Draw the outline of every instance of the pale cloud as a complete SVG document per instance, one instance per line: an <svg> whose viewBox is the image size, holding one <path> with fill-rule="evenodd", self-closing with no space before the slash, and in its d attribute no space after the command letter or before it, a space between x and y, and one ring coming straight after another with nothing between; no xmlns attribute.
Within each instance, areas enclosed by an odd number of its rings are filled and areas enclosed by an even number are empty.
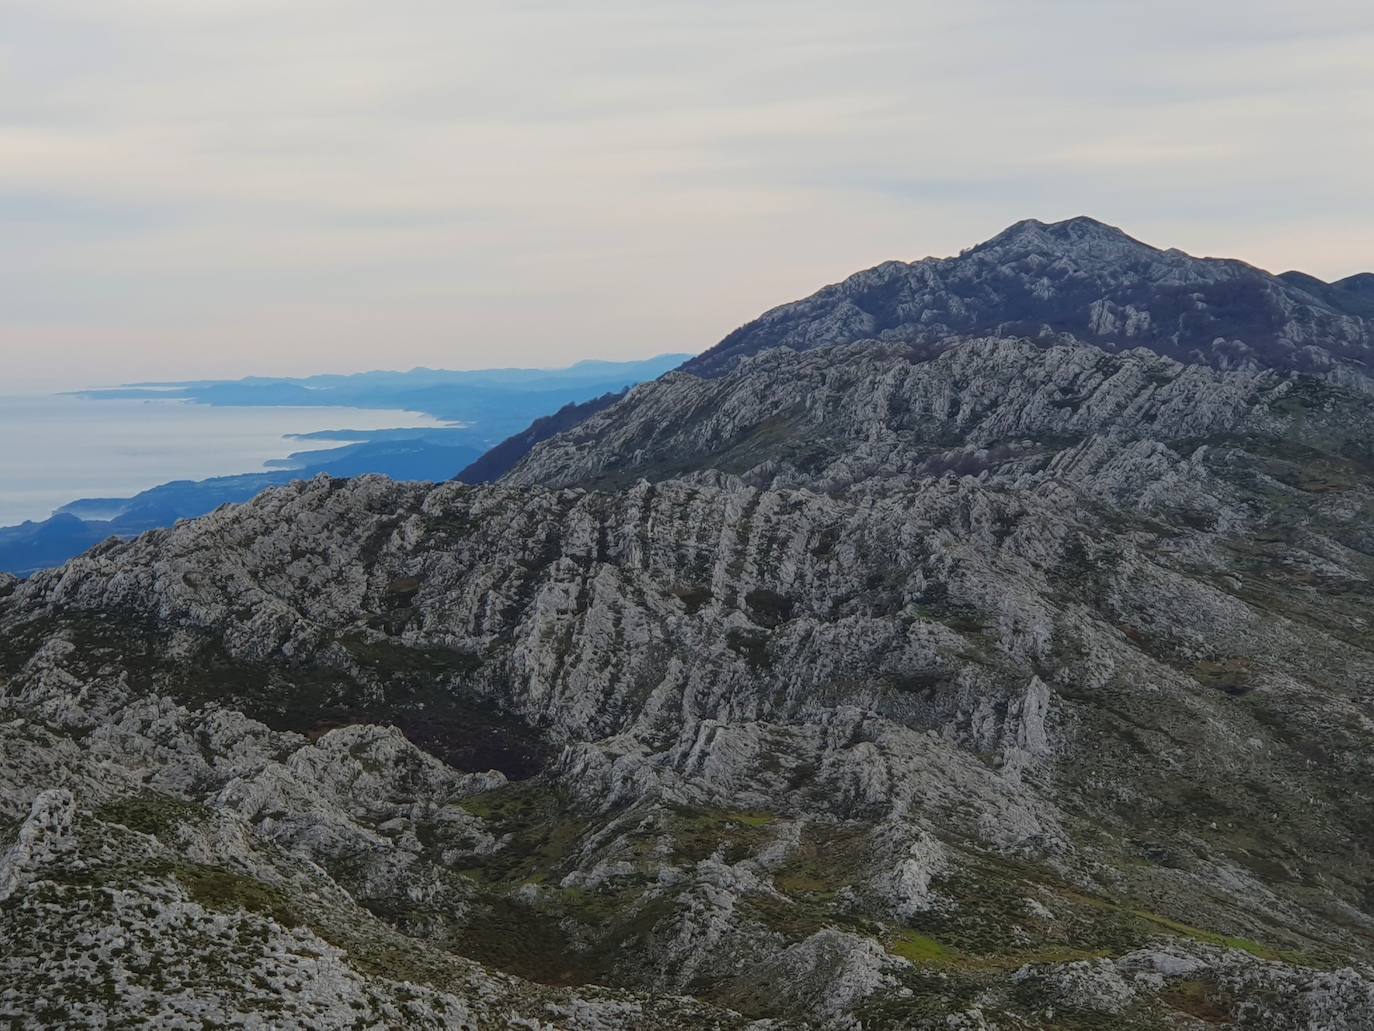
<svg viewBox="0 0 1374 1031"><path fill-rule="evenodd" d="M957 252L1019 218L1094 214L1154 243L1335 277L1374 267L1374 201L1366 184L1374 148L1374 9L1342 0L1191 3L1104 0L836 3L773 0L703 3L603 0L582 4L332 0L0 0L0 393L6 386L416 365L542 364L703 348L759 311L882 260Z"/></svg>

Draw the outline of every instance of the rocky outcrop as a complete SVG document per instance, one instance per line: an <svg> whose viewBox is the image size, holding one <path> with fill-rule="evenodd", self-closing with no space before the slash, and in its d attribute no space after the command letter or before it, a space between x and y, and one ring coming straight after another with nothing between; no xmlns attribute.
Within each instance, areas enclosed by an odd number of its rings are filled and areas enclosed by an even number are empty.
<svg viewBox="0 0 1374 1031"><path fill-rule="evenodd" d="M497 974L401 933L355 901L406 897L456 913L465 903L435 875L455 857L498 847L479 819L457 803L501 785L500 775L457 775L387 727L341 727L313 743L219 711L205 717L150 698L116 728L96 728L64 759L63 777L83 790L52 788L38 791L0 864L0 1016L18 1026L115 1026L153 1015L164 1026L262 1024L289 1027L399 1026L444 1028L551 1027L605 1029L643 1026L741 1028L748 1020L686 999L556 990ZM11 769L51 749L41 724L13 720L0 729L0 751ZM437 850L427 860L421 836ZM44 774L27 765L33 784ZM7 817L15 798L3 797Z"/></svg>
<svg viewBox="0 0 1374 1031"><path fill-rule="evenodd" d="M71 826L74 814L74 805L71 793L61 788L41 792L34 800L28 816L20 826L15 843L0 859L0 903L14 894L43 866L72 850Z"/></svg>

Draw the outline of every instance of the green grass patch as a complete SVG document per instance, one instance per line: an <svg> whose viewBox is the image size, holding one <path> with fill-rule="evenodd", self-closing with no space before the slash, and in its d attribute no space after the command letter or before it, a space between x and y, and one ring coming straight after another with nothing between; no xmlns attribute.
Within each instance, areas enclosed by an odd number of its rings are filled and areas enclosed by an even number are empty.
<svg viewBox="0 0 1374 1031"><path fill-rule="evenodd" d="M1290 953L1286 953L1245 937L1224 935L1219 933L1203 930L1157 914L1142 910L1130 910L1133 915L1146 922L1200 942L1247 952L1259 958L1270 960L1284 960L1288 962L1302 962Z"/></svg>
<svg viewBox="0 0 1374 1031"><path fill-rule="evenodd" d="M542 782L531 780L508 784L458 800L458 804L467 811L485 821L495 824L498 830L518 829L535 819L547 808L550 791Z"/></svg>
<svg viewBox="0 0 1374 1031"><path fill-rule="evenodd" d="M924 965L944 962L949 958L950 952L942 943L931 937L912 930L906 930L898 933L888 946L888 950L916 965Z"/></svg>
<svg viewBox="0 0 1374 1031"><path fill-rule="evenodd" d="M804 826L798 846L774 875L774 887L791 896L831 898L840 890L852 883L854 873L862 867L868 834L871 828L866 824L828 824L812 822Z"/></svg>
<svg viewBox="0 0 1374 1031"><path fill-rule="evenodd" d="M759 828L771 825L776 818L773 814L762 812L733 812L728 814L728 819L747 827Z"/></svg>
<svg viewBox="0 0 1374 1031"><path fill-rule="evenodd" d="M1027 949L1014 949L995 955L979 955L971 954L921 932L905 929L898 932L887 944L888 951L905 959L917 966L936 966L947 969L957 969L973 976L990 973L1006 973L1028 964L1058 964L1110 956L1112 951L1104 949L1085 949L1066 945L1050 944Z"/></svg>
<svg viewBox="0 0 1374 1031"><path fill-rule="evenodd" d="M674 856L682 861L698 862L720 852L725 862L734 863L756 853L768 839L768 829L776 817L769 813L703 809L681 806L673 809L669 818L667 830L673 842Z"/></svg>
<svg viewBox="0 0 1374 1031"><path fill-rule="evenodd" d="M210 811L204 807L162 795L149 793L108 803L96 809L95 815L104 822L120 824L132 830L160 838L170 836L181 826L202 824L210 815Z"/></svg>
<svg viewBox="0 0 1374 1031"><path fill-rule="evenodd" d="M835 922L830 913L811 903L790 901L763 894L751 894L740 904L770 930L781 935L789 941L797 941L810 936Z"/></svg>
<svg viewBox="0 0 1374 1031"><path fill-rule="evenodd" d="M459 801L460 806L490 824L492 832L511 835L505 846L493 854L474 857L459 871L482 881L510 885L555 883L560 879L563 865L591 827L588 821L569 806L568 801L542 780L519 781Z"/></svg>
<svg viewBox="0 0 1374 1031"><path fill-rule="evenodd" d="M239 910L270 917L282 926L295 927L305 923L299 913L280 889L248 877L218 868L199 865L177 867L174 875L193 900L208 909L224 912Z"/></svg>
<svg viewBox="0 0 1374 1031"><path fill-rule="evenodd" d="M830 887L829 882L817 876L801 871L780 874L774 877L774 884L777 889L788 895L809 895L829 893Z"/></svg>
<svg viewBox="0 0 1374 1031"><path fill-rule="evenodd" d="M384 677L396 676L411 677L439 677L456 674L467 675L481 667L481 657L454 649L430 645L409 645L387 637L382 637L351 631L340 636L339 642L355 662L372 672Z"/></svg>
<svg viewBox="0 0 1374 1031"><path fill-rule="evenodd" d="M965 853L956 873L936 881L934 888L957 904L953 907L914 914L908 929L945 947L942 963L968 970L1003 969L1027 963L1054 963L1093 958L1118 956L1142 946L1162 933L1309 967L1312 961L1298 952L1285 951L1247 937L1202 929L1133 905L1086 892L1066 883L1048 868L1021 860L978 853ZM1032 947L1016 946L1013 927L1025 928L1032 919L1026 899L1043 898L1055 913L1055 920L1036 924L1036 944ZM1047 888L1053 897L1043 896Z"/></svg>

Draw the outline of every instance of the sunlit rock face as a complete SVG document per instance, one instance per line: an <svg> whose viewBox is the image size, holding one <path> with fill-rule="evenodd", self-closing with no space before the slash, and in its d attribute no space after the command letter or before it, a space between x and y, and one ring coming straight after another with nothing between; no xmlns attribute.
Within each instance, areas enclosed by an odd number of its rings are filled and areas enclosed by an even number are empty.
<svg viewBox="0 0 1374 1031"><path fill-rule="evenodd" d="M319 478L82 557L25 581L0 578L0 1009L9 1020L118 1026L134 1019L265 1026L870 1028L1119 1027L1365 1028L1374 1024L1370 863L1374 577L1374 419L1357 364L1364 316L1335 310L1342 288L1154 250L1096 223L1023 224L954 260L882 267L767 315L700 359L530 447L499 483L431 485ZM1248 352L1199 346L1183 331L1208 318L1260 326L1291 303L1281 338L1246 337ZM1196 293L1198 319L1169 313L1159 298Z"/></svg>

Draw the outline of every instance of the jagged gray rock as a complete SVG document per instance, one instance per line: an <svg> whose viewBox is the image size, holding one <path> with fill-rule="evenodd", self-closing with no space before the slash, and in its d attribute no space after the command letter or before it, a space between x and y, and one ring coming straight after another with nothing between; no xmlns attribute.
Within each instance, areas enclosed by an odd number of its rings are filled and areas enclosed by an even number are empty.
<svg viewBox="0 0 1374 1031"><path fill-rule="evenodd" d="M1140 349L1113 355L1083 344L1036 345L1028 341L991 338L952 343L933 360L892 345L862 344L795 352L779 347L741 360L721 377L705 379L678 371L634 389L624 400L534 449L511 473L509 482L612 487L708 469L730 473L749 483L837 491L871 480L925 478L943 474L996 475L1020 486L1070 468L1064 450L1075 444L1124 463L1117 470L1098 465L1091 480L1095 492L1123 494L1137 478L1136 492L1161 486L1158 471L1139 467L1182 458L1158 450L1165 444L1244 436L1296 445L1352 439L1352 446L1370 447L1374 401L1329 388L1332 411L1296 396L1317 389L1311 380L1282 376L1269 369L1221 370L1179 363Z"/></svg>
<svg viewBox="0 0 1374 1031"><path fill-rule="evenodd" d="M1370 870L1374 584L1374 402L1350 384L1366 324L1320 287L1158 251L1081 222L1055 228L1028 224L952 264L887 268L766 318L698 370L672 373L536 447L503 483L479 487L318 478L135 540L105 544L64 567L0 587L0 1015L21 1022L50 1001L95 1027L149 1005L175 1021L566 1027L1123 1027L1356 1028L1371 1022ZM1261 321L1283 310L1282 338L1190 352L1189 332L1218 318L1222 298L1262 287ZM1046 305L1072 298L1091 342L1027 330L1004 291L1023 279ZM967 321L921 299L940 275L965 283ZM1169 322L1160 299L1194 294L1202 321ZM906 322L877 325L879 300Z"/></svg>

